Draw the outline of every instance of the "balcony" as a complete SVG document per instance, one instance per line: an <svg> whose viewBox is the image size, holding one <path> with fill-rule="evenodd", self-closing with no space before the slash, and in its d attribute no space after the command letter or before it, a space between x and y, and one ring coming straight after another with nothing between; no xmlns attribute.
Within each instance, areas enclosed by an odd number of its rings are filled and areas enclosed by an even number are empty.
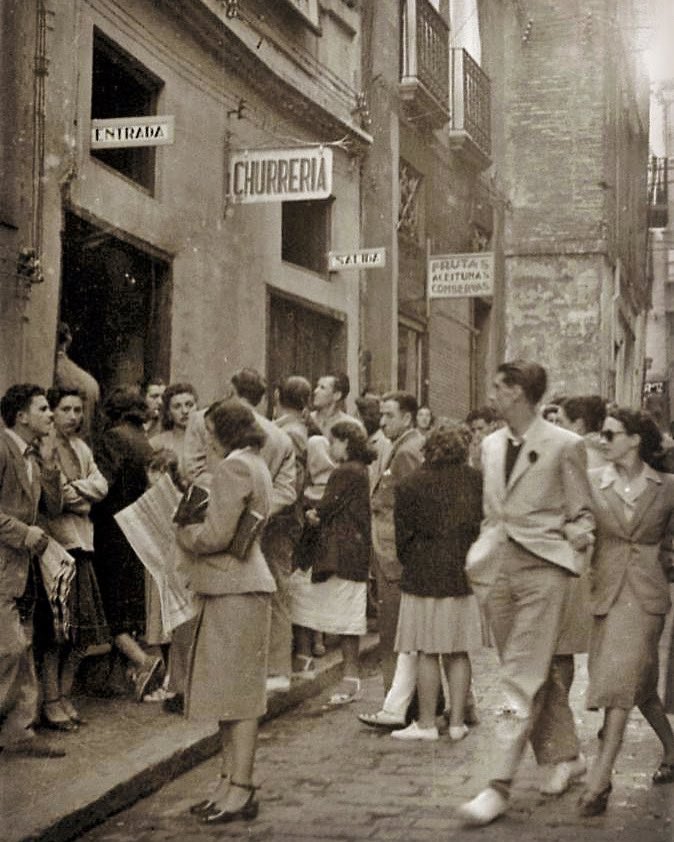
<svg viewBox="0 0 674 842"><path fill-rule="evenodd" d="M485 169L491 165L491 128L490 83L489 77L464 48L451 48L450 84L451 102L450 146L457 153L471 166L479 170Z"/></svg>
<svg viewBox="0 0 674 842"><path fill-rule="evenodd" d="M668 226L668 159L652 156L649 161L648 170L648 224L649 228L664 228Z"/></svg>
<svg viewBox="0 0 674 842"><path fill-rule="evenodd" d="M401 5L400 96L409 117L436 129L442 128L449 120L449 27L442 17L427 0L403 0Z"/></svg>

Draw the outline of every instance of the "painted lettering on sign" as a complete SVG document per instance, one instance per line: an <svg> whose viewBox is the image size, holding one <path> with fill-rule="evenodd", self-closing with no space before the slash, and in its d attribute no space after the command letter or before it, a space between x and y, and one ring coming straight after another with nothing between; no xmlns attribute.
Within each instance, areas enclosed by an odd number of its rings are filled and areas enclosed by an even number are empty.
<svg viewBox="0 0 674 842"><path fill-rule="evenodd" d="M97 120L92 120L91 129L91 149L166 145L174 143L174 120L173 116L163 117L152 117L120 118Z"/></svg>
<svg viewBox="0 0 674 842"><path fill-rule="evenodd" d="M234 201L243 203L300 200L328 198L332 191L332 150L317 147L301 149L256 151L255 152L231 155L229 173L229 194Z"/></svg>
<svg viewBox="0 0 674 842"><path fill-rule="evenodd" d="M382 268L386 265L386 249L383 247L374 249L366 249L345 253L329 252L328 267L330 271L338 271L343 269Z"/></svg>
<svg viewBox="0 0 674 842"><path fill-rule="evenodd" d="M482 252L472 254L450 255L430 257L428 265L428 293L430 298L464 297L489 296L493 294L493 284L494 268L493 253Z"/></svg>

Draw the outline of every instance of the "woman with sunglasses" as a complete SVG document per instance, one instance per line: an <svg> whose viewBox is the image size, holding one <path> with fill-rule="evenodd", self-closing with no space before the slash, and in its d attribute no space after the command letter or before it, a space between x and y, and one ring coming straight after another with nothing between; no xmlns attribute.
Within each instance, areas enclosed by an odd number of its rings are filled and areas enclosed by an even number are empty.
<svg viewBox="0 0 674 842"><path fill-rule="evenodd" d="M674 539L674 477L653 469L661 447L661 436L654 422L646 413L616 407L608 413L600 432L608 464L590 472L597 526L595 551L591 571L591 606L593 625L588 663L589 679L587 708L604 710L604 725L599 733L600 749L578 804L580 815L595 816L605 811L611 789L611 776L631 709L637 705L663 744L664 757L651 779L658 784L674 782L674 736L657 692L658 670L658 644L670 603L668 576L672 578Z"/></svg>

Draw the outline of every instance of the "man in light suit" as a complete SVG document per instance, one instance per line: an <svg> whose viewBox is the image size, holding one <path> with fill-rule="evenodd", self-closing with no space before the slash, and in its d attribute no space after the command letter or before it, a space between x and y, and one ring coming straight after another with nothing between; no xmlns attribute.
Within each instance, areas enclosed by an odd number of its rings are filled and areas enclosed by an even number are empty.
<svg viewBox="0 0 674 842"><path fill-rule="evenodd" d="M392 446L382 474L376 481L371 493L372 528L378 608L378 629L380 641L380 654L385 693L389 693L396 667L396 658L394 647L400 600L400 583L402 567L397 557L393 516L395 487L405 477L422 464L424 437L415 427L416 414L418 407L416 398L410 393L398 391L383 395L381 410L381 427Z"/></svg>
<svg viewBox="0 0 674 842"><path fill-rule="evenodd" d="M274 517L288 512L297 499L295 449L291 439L285 431L256 410L266 391L266 382L259 372L248 367L235 372L231 379L233 394L252 409L256 421L266 434L266 441L260 452L270 472L272 481L272 503L270 519L262 538L262 549L277 586L272 599L272 620L269 656L269 675L281 680L273 681L268 689L289 690L291 669L292 631L290 615L288 581L291 572L287 567L287 555L278 549L274 537ZM209 452L203 411L191 413L186 433L185 446L186 472L192 481L207 483L213 457Z"/></svg>
<svg viewBox="0 0 674 842"><path fill-rule="evenodd" d="M62 477L56 461L53 417L43 389L33 384L16 384L9 389L0 402L0 412L6 428L0 432L0 745L3 753L34 757L61 757L66 753L36 735L32 728L37 712L38 687L32 653L32 612L35 596L35 581L32 566L47 547L47 535L36 523L40 502L48 516L56 517L62 509Z"/></svg>
<svg viewBox="0 0 674 842"><path fill-rule="evenodd" d="M561 629L571 578L582 572L593 537L594 524L583 439L542 419L536 409L547 388L546 372L540 365L519 359L499 366L489 400L508 425L486 437L481 448L484 473L484 519L480 536L470 550L466 569L475 591L485 601L501 664L501 679L508 702L515 715L507 733L503 733L489 786L459 809L464 821L479 826L490 822L507 810L511 784L529 739L539 763L552 766L552 773L562 784L561 791L586 770L585 759L580 755L572 716L561 682L552 667Z"/></svg>

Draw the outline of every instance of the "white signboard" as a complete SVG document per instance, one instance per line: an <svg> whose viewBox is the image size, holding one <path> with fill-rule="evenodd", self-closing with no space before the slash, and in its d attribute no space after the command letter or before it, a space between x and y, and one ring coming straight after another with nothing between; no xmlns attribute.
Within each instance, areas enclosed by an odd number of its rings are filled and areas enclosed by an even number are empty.
<svg viewBox="0 0 674 842"><path fill-rule="evenodd" d="M438 255L429 257L427 281L429 298L477 297L493 295L494 257L493 252L477 252L468 254Z"/></svg>
<svg viewBox="0 0 674 842"><path fill-rule="evenodd" d="M174 143L174 116L149 116L147 117L138 117L92 120L91 125L91 149L97 149L166 145Z"/></svg>
<svg viewBox="0 0 674 842"><path fill-rule="evenodd" d="M383 268L386 264L386 251L385 247L378 248L364 249L351 252L329 252L329 258L328 267L329 271L337 271L345 269L362 269Z"/></svg>
<svg viewBox="0 0 674 842"><path fill-rule="evenodd" d="M261 150L231 153L229 165L228 190L231 200L238 203L272 202L325 199L332 194L332 149L323 147L302 147L298 148Z"/></svg>

